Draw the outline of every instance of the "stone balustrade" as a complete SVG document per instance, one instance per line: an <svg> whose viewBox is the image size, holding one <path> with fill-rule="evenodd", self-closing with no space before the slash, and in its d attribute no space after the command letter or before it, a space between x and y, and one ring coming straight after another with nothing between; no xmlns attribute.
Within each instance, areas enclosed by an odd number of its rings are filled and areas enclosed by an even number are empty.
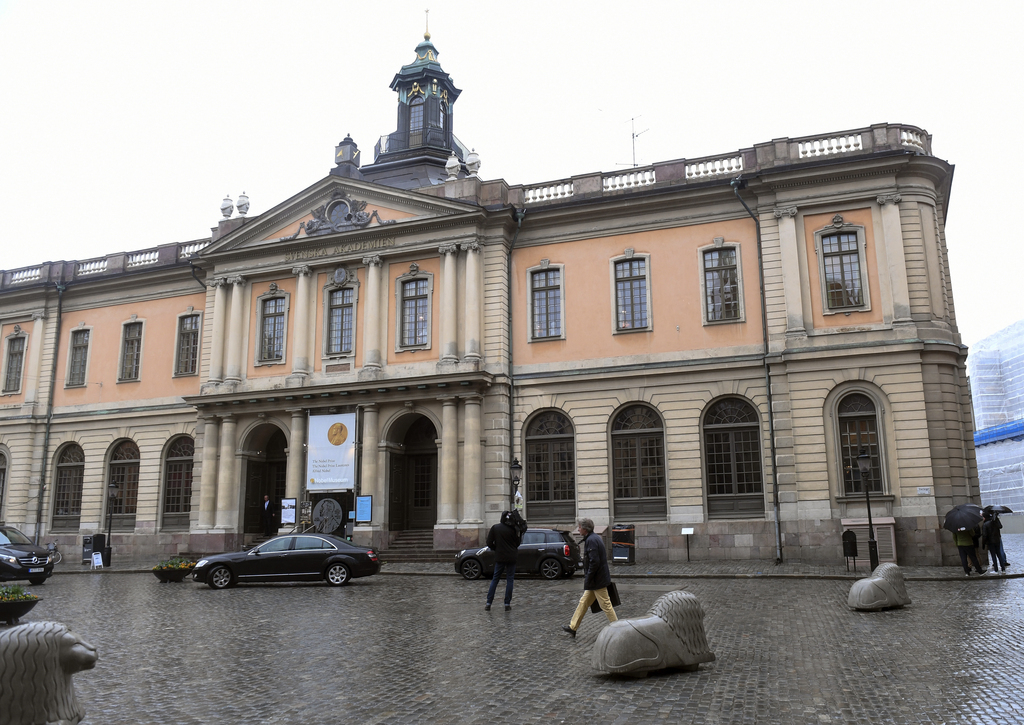
<svg viewBox="0 0 1024 725"><path fill-rule="evenodd" d="M108 259L102 259L76 263L75 276L79 277L99 273L106 271Z"/></svg>
<svg viewBox="0 0 1024 725"><path fill-rule="evenodd" d="M688 181L702 180L726 175L732 177L743 172L743 159L741 155L727 155L729 156L697 160L685 165L685 176Z"/></svg>
<svg viewBox="0 0 1024 725"><path fill-rule="evenodd" d="M203 240L201 241L180 245L178 255L179 259L186 259L197 253L208 246L212 242L209 240Z"/></svg>
<svg viewBox="0 0 1024 725"><path fill-rule="evenodd" d="M524 201L528 204L564 200L574 195L574 185L571 180L566 182L562 182L546 185L524 188Z"/></svg>
<svg viewBox="0 0 1024 725"><path fill-rule="evenodd" d="M604 175L602 179L602 187L605 192L627 189L651 185L656 183L656 174L655 169L651 168L642 170L636 169L630 172Z"/></svg>
<svg viewBox="0 0 1024 725"><path fill-rule="evenodd" d="M825 156L863 150L861 133L851 136L827 137L798 143L799 158L807 158L819 156Z"/></svg>
<svg viewBox="0 0 1024 725"><path fill-rule="evenodd" d="M11 276L11 284L19 284L31 282L39 280L41 276L42 268L40 267L36 267L34 268L24 269L13 272Z"/></svg>
<svg viewBox="0 0 1024 725"><path fill-rule="evenodd" d="M153 264L158 261L158 252L155 250L128 254L126 267L130 268Z"/></svg>

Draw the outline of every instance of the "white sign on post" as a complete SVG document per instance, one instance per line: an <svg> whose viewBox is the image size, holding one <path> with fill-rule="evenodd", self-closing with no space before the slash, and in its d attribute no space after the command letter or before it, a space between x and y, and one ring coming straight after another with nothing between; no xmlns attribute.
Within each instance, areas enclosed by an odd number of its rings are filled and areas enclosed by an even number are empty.
<svg viewBox="0 0 1024 725"><path fill-rule="evenodd" d="M103 560L101 552L92 552L92 568L103 568Z"/></svg>
<svg viewBox="0 0 1024 725"><path fill-rule="evenodd" d="M309 417L307 463L306 472L307 490L321 492L350 490L354 489L354 437L356 421L355 413Z"/></svg>

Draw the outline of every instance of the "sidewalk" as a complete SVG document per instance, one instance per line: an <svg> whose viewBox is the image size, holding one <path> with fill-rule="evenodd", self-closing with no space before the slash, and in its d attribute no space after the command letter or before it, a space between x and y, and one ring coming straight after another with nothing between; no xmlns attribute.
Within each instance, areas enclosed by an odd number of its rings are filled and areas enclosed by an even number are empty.
<svg viewBox="0 0 1024 725"><path fill-rule="evenodd" d="M860 579L870 574L867 559L857 559L857 569L847 569L844 559L835 564L785 563L777 565L772 560L706 560L677 563L638 563L634 565L611 565L612 575L615 579L641 578L784 578L807 579ZM977 580L1024 577L1024 534L1005 534L1003 538L1005 550L1010 567L1005 575L992 575L991 570L983 576L972 574L968 579L959 565L938 567L918 566L901 567L905 580L927 581L932 580ZM119 561L115 556L110 568L94 569L88 564L82 564L66 555L64 561L55 567L54 574L147 572L159 561ZM386 552L382 556L382 574L401 575L455 576L454 563L388 563Z"/></svg>

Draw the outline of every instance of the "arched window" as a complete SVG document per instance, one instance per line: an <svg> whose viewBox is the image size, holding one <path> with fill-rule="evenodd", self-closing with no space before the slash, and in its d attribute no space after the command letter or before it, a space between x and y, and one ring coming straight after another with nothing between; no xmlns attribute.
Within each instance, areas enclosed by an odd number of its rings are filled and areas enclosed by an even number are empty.
<svg viewBox="0 0 1024 725"><path fill-rule="evenodd" d="M875 405L871 398L861 393L853 393L842 398L838 405L838 410L840 453L843 471L844 493L850 495L861 493L865 491L857 460L862 449L866 450L871 459L870 491L874 493L882 493L884 489L879 451L878 423Z"/></svg>
<svg viewBox="0 0 1024 725"><path fill-rule="evenodd" d="M729 518L760 517L764 516L764 500L759 437L760 433L759 417L753 406L741 399L727 398L713 403L705 416L703 425L705 462L708 490L708 518Z"/></svg>
<svg viewBox="0 0 1024 725"><path fill-rule="evenodd" d="M424 100L420 96L412 100L409 105L409 118L410 146L417 146L422 145L424 125Z"/></svg>
<svg viewBox="0 0 1024 725"><path fill-rule="evenodd" d="M645 405L633 405L622 410L614 420L611 431L614 499L614 515L618 518L627 516L634 518L662 518L667 514L666 494L664 432L661 420L655 411Z"/></svg>
<svg viewBox="0 0 1024 725"><path fill-rule="evenodd" d="M118 444L111 455L108 484L115 484L118 489L109 503L113 517L113 528L134 528L137 507L139 472L140 456L138 446L132 441L128 440Z"/></svg>
<svg viewBox="0 0 1024 725"><path fill-rule="evenodd" d="M63 449L59 455L56 472L56 483L54 493L54 506L52 526L54 530L78 530L80 520L84 473L84 453L81 447L76 444L70 444Z"/></svg>
<svg viewBox="0 0 1024 725"><path fill-rule="evenodd" d="M534 417L526 429L526 492L527 514L531 520L572 520L575 516L575 499L576 495L573 427L567 416L557 411L546 411Z"/></svg>
<svg viewBox="0 0 1024 725"><path fill-rule="evenodd" d="M188 527L192 492L194 442L191 437L182 436L173 440L166 454L162 528Z"/></svg>

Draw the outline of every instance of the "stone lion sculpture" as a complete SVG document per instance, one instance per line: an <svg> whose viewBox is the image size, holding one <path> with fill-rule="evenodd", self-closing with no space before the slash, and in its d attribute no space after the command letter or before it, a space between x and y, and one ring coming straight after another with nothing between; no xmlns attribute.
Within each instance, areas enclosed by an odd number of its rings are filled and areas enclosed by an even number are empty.
<svg viewBox="0 0 1024 725"><path fill-rule="evenodd" d="M876 568L869 577L856 581L851 588L848 599L848 607L857 610L877 610L902 607L912 603L907 593L902 572L896 564L888 563L883 563Z"/></svg>
<svg viewBox="0 0 1024 725"><path fill-rule="evenodd" d="M0 631L0 725L44 725L51 723L75 725L81 721L85 713L74 692L72 678L73 673L93 668L98 658L95 648L81 639L64 625L56 622L33 622Z"/></svg>
<svg viewBox="0 0 1024 725"><path fill-rule="evenodd" d="M680 668L686 671L695 671L700 663L714 661L716 656L709 649L703 623L704 611L696 597L686 591L673 591L659 597L644 617L616 621L608 625L599 635L593 649L593 667L601 672L642 677L651 671L670 668Z"/></svg>

